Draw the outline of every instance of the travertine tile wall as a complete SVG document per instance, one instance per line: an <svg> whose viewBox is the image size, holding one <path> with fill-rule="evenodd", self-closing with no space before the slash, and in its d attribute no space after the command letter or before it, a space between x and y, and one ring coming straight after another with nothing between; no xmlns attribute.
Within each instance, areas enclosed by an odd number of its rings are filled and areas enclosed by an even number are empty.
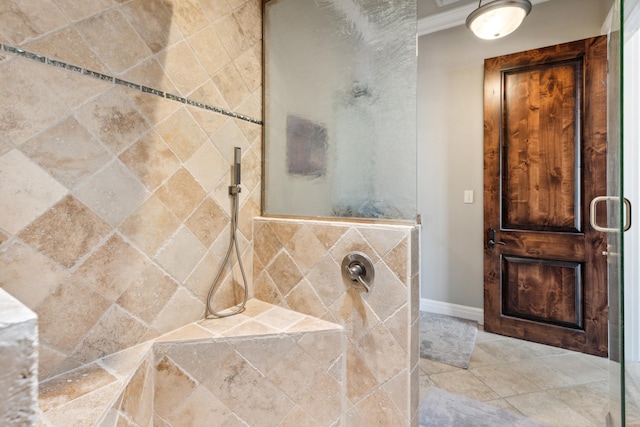
<svg viewBox="0 0 640 427"><path fill-rule="evenodd" d="M40 331L40 375L42 379L64 372L196 320L203 315L206 293L228 243L230 202L227 194L233 146L243 148L243 182L239 229L243 260L256 274L256 297L345 326L347 336L346 371L350 426L415 424L417 404L417 322L418 316L417 229L411 227L258 219L254 228L253 217L260 214L261 126L41 63L0 51L0 198L0 286L38 314ZM261 118L261 3L257 0L102 0L83 2L64 0L7 0L0 14L0 42L87 69L256 118ZM367 253L375 261L378 277L371 293L366 295L345 285L340 276L340 259L352 249ZM229 304L234 297L232 286L223 285L218 308Z"/></svg>
<svg viewBox="0 0 640 427"><path fill-rule="evenodd" d="M38 314L40 331L40 378L46 378L130 346L203 317L206 293L228 243L230 202L227 193L234 145L243 148L243 189L241 195L240 245L246 265L252 265L252 217L260 213L261 126L20 57L0 50L0 200L0 286ZM90 2L63 0L6 0L0 12L0 42L77 66L259 119L261 115L261 3L256 0L99 0ZM221 292L218 307L230 305L234 292L228 282Z"/></svg>
<svg viewBox="0 0 640 427"><path fill-rule="evenodd" d="M417 425L418 385L419 250L419 231L416 226L368 224L261 218L254 221L254 290L256 298L344 326L346 338L346 389L349 409L347 422L348 426L397 425ZM375 266L375 282L369 294L345 281L342 276L341 265L343 258L352 251L362 252L369 256Z"/></svg>

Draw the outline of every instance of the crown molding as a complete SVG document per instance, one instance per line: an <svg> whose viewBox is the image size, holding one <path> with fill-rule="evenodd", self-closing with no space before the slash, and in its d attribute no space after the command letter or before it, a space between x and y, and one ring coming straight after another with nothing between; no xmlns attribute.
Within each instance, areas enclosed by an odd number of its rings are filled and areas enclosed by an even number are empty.
<svg viewBox="0 0 640 427"><path fill-rule="evenodd" d="M418 36L421 36L465 24L467 16L477 8L477 4L474 3L463 6L440 13L419 19L417 23L417 32ZM551 0L531 0L531 3L534 5L546 2Z"/></svg>

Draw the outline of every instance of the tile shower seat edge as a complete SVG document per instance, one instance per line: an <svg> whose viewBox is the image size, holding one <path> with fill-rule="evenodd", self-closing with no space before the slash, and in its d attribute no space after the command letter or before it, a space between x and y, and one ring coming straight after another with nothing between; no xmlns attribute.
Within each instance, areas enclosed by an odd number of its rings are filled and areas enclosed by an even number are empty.
<svg viewBox="0 0 640 427"><path fill-rule="evenodd" d="M143 416L144 422L135 425L144 425L154 417L153 402L142 402L132 411L126 399L133 384L138 392L137 400L153 400L153 381L149 381L146 374L159 362L153 357L179 344L212 344L239 341L250 342L255 338L257 344L261 339L294 337L297 341L303 336L325 332L333 332L344 336L343 326L338 325L251 298L242 314L225 318L201 320L187 325L149 341L108 356L40 383L39 409L40 425L53 426L88 425L115 426L119 418L126 417L130 423ZM340 363L344 363L344 357L340 357Z"/></svg>

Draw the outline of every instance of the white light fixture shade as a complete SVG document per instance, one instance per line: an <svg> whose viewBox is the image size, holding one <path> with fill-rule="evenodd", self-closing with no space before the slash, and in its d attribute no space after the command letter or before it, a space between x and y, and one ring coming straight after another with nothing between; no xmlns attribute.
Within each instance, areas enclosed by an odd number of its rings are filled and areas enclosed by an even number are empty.
<svg viewBox="0 0 640 427"><path fill-rule="evenodd" d="M466 25L477 37L488 40L495 39L508 35L517 29L531 10L532 6L530 0L495 0L480 7L471 13L467 18Z"/></svg>

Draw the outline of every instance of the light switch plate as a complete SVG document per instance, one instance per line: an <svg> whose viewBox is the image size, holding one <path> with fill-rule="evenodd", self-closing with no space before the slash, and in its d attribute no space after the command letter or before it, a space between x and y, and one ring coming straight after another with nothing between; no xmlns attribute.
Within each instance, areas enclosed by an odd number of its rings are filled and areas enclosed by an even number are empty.
<svg viewBox="0 0 640 427"><path fill-rule="evenodd" d="M473 190L465 190L464 193L464 203L467 204L472 204L474 201L474 194Z"/></svg>

